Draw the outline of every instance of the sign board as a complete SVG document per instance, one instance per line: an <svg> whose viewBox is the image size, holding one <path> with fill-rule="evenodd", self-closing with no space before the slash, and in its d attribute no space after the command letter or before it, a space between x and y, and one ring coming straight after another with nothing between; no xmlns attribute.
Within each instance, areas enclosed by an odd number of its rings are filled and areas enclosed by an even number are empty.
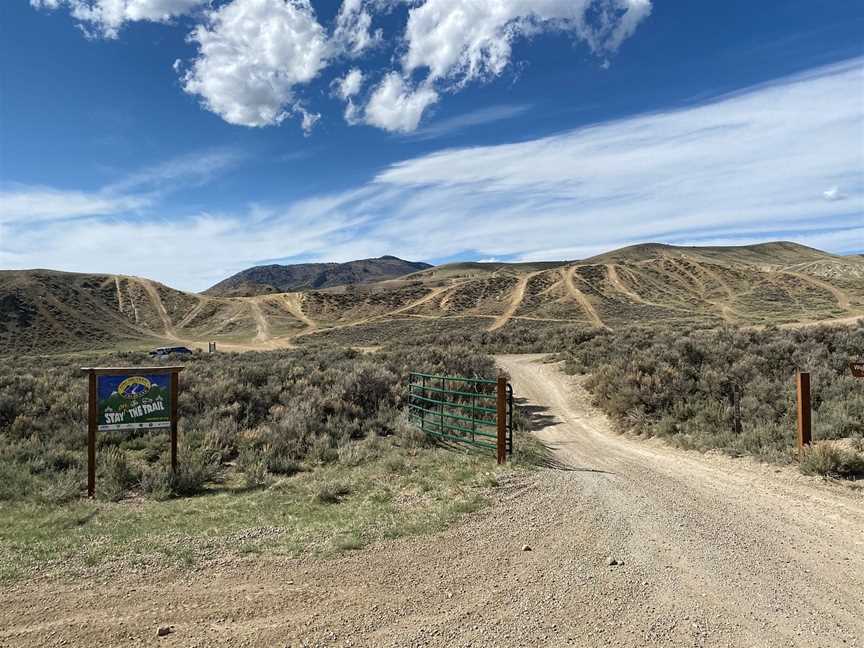
<svg viewBox="0 0 864 648"><path fill-rule="evenodd" d="M97 427L98 431L113 430L130 430L156 428L171 428L171 407L170 374L146 374L130 373L115 375L97 375L97 384L98 414Z"/></svg>
<svg viewBox="0 0 864 648"><path fill-rule="evenodd" d="M857 378L864 378L864 360L856 361L850 362L850 368L853 376Z"/></svg>
<svg viewBox="0 0 864 648"><path fill-rule="evenodd" d="M176 472L177 458L177 422L178 374L184 367L167 367L125 368L81 368L88 376L88 493L92 498L95 493L96 431L153 429L165 428L170 430L171 458L171 469Z"/></svg>

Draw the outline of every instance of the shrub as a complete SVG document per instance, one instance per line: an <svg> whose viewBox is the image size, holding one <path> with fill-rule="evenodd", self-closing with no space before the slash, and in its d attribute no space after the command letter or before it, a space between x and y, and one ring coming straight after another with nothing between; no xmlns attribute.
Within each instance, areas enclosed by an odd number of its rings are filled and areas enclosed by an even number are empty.
<svg viewBox="0 0 864 648"><path fill-rule="evenodd" d="M9 462L0 462L0 501L12 501L25 498L33 491L35 481L27 468L22 465Z"/></svg>
<svg viewBox="0 0 864 648"><path fill-rule="evenodd" d="M97 494L100 498L112 501L118 501L126 496L129 487L138 482L138 478L128 463L125 452L117 448L111 448L100 453L97 458Z"/></svg>
<svg viewBox="0 0 864 648"><path fill-rule="evenodd" d="M864 457L853 451L839 448L830 443L820 443L805 452L800 463L800 469L802 473L810 475L819 475L840 478L855 478L864 476Z"/></svg>
<svg viewBox="0 0 864 648"><path fill-rule="evenodd" d="M319 503L330 504L337 503L343 498L351 493L351 488L346 484L338 482L327 481L319 485L315 494L315 498Z"/></svg>
<svg viewBox="0 0 864 648"><path fill-rule="evenodd" d="M63 504L74 500L81 496L83 490L84 480L82 472L78 469L69 469L57 474L49 481L43 489L41 495L42 501L54 504Z"/></svg>
<svg viewBox="0 0 864 648"><path fill-rule="evenodd" d="M157 501L164 501L170 499L173 494L172 488L173 484L173 479L170 470L164 466L155 466L145 470L141 478L140 485L142 490L148 497Z"/></svg>
<svg viewBox="0 0 864 648"><path fill-rule="evenodd" d="M238 456L237 468L243 473L245 486L251 489L260 488L267 485L269 479L266 462L261 458L260 454L251 449L246 449Z"/></svg>
<svg viewBox="0 0 864 648"><path fill-rule="evenodd" d="M594 397L595 403L622 425L638 433L665 436L677 444L702 450L717 448L731 455L754 455L769 461L788 461L788 449L794 444L795 416L795 369L805 369L811 372L814 438L825 439L851 438L864 434L864 393L848 373L847 359L864 355L864 327L819 327L797 330L766 329L761 331L738 329L693 330L664 327L636 327L609 332L598 332L590 338L577 339L563 347L567 370L591 373L585 384Z"/></svg>
<svg viewBox="0 0 864 648"><path fill-rule="evenodd" d="M219 473L218 458L212 453L205 449L187 450L182 454L182 460L178 460L177 471L171 474L170 482L172 494L179 496L188 496L200 494L204 491L207 484L214 481Z"/></svg>
<svg viewBox="0 0 864 648"><path fill-rule="evenodd" d="M201 354L189 359L180 377L179 414L180 436L187 448L181 450L177 476L164 467L168 453L167 437L162 433L101 432L97 435L100 496L119 500L136 487L155 499L199 492L218 475L219 466L237 458L247 448L258 454L266 474L290 475L308 466L340 461L353 464L376 459L381 453L380 438L394 436L401 447L420 446L426 441L403 421L404 395L409 371L491 377L495 372L491 358L464 347L430 349L413 346L364 356L348 349L329 348L238 354ZM22 499L46 492L44 485L60 477L71 480L66 473L83 468L86 449L86 383L78 370L82 364L113 366L142 364L148 360L139 353L47 357L34 364L28 357L6 356L0 364L0 478L0 499ZM258 482L262 467L249 465L250 480Z"/></svg>

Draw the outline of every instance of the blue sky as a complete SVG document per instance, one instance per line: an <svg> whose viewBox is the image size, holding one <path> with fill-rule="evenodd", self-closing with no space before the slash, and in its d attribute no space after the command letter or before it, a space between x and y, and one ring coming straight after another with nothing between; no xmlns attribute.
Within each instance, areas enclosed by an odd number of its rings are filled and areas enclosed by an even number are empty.
<svg viewBox="0 0 864 648"><path fill-rule="evenodd" d="M682 244L733 244L786 238L839 253L864 252L864 12L862 2L632 0L359 0L5 0L0 7L0 268L46 267L72 271L138 274L189 290L200 289L255 263L353 259L388 254L435 263L459 259L575 259L630 243L653 240Z"/></svg>

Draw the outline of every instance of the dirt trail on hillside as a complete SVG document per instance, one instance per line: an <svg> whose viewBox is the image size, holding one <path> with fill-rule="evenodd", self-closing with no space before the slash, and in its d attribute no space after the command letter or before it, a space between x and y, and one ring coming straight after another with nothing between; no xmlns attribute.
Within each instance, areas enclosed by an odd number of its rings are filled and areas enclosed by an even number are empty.
<svg viewBox="0 0 864 648"><path fill-rule="evenodd" d="M624 284L617 272L617 267L613 264L606 264L607 277L612 285L620 292L636 303L645 304L649 303L644 300L641 296L636 293Z"/></svg>
<svg viewBox="0 0 864 648"><path fill-rule="evenodd" d="M843 291L827 282L823 281L805 273L794 272L789 270L785 270L781 273L794 277L811 285L826 291L830 293L836 301L839 308L846 311L850 310L850 299L849 294Z"/></svg>
<svg viewBox="0 0 864 648"><path fill-rule="evenodd" d="M824 648L864 646L864 498L860 493L800 476L797 472L718 456L705 456L612 434L606 419L591 408L579 385L537 356L503 356L498 358L552 453L547 468L535 476L506 481L494 493L495 505L434 536L384 542L333 560L266 558L219 558L195 571L97 574L88 581L70 585L45 579L0 588L0 646L101 645L157 645L156 627L173 624L175 632L157 643L161 646L513 646L655 646ZM609 555L624 564L607 566Z"/></svg>
<svg viewBox="0 0 864 648"><path fill-rule="evenodd" d="M512 292L509 304L505 311L495 320L491 326L487 328L488 333L501 328L507 324L521 305L524 299L525 293L529 280L539 272L534 272L520 277L517 284Z"/></svg>
<svg viewBox="0 0 864 648"><path fill-rule="evenodd" d="M571 297L578 303L585 313L591 323L596 327L610 329L602 320L586 295L576 287L574 277L577 268L575 266L569 269L562 269L562 273L565 286Z"/></svg>
<svg viewBox="0 0 864 648"><path fill-rule="evenodd" d="M164 331L164 336L171 340L179 340L177 334L158 291L150 280L141 278L136 278L139 284L147 294L161 321Z"/></svg>
<svg viewBox="0 0 864 648"><path fill-rule="evenodd" d="M113 278L114 283L118 302L118 310L122 315L124 306L124 302L118 276L115 275Z"/></svg>
<svg viewBox="0 0 864 648"><path fill-rule="evenodd" d="M283 293L281 296L283 305L289 313L304 324L305 324L308 330L313 330L317 328L317 324L303 311L302 304L303 297L301 293Z"/></svg>
<svg viewBox="0 0 864 648"><path fill-rule="evenodd" d="M257 330L254 340L260 342L268 342L272 337L270 331L269 323L264 314L259 303L256 299L250 299L248 303L252 316L255 321Z"/></svg>

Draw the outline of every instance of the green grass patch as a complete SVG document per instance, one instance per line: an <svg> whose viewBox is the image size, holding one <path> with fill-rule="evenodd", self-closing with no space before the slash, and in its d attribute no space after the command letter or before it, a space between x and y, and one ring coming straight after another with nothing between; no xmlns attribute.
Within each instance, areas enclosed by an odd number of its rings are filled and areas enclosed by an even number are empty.
<svg viewBox="0 0 864 648"><path fill-rule="evenodd" d="M338 463L310 467L292 476L272 480L267 488L247 489L241 474L229 472L221 484L210 485L198 496L158 501L139 497L115 502L79 500L61 505L30 501L0 504L0 516L11 522L0 527L0 580L6 582L41 575L75 579L110 564L135 569L197 566L213 558L270 555L296 556L304 553L325 556L362 548L372 541L437 532L466 513L481 509L502 477L524 469L521 465L497 467L491 454L466 453L440 448L407 449L385 439L387 446L378 458L352 467Z"/></svg>

